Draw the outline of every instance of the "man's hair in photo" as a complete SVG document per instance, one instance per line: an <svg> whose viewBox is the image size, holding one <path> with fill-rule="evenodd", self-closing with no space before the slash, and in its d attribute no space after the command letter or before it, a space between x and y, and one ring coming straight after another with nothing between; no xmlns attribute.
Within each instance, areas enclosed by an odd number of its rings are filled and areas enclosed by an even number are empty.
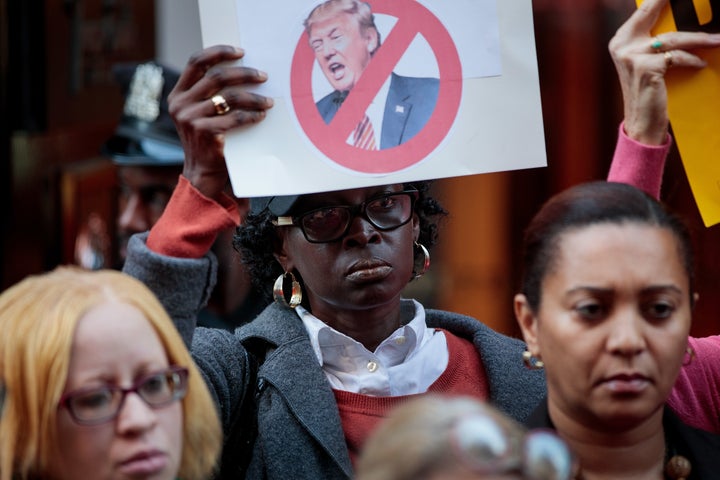
<svg viewBox="0 0 720 480"><path fill-rule="evenodd" d="M351 15L358 23L363 33L370 29L374 30L377 34L378 41L376 49L381 45L381 36L376 26L371 8L369 3L358 0L328 0L316 6L310 13L304 22L305 31L309 34L314 23L319 20L335 16L341 13L345 13Z"/></svg>

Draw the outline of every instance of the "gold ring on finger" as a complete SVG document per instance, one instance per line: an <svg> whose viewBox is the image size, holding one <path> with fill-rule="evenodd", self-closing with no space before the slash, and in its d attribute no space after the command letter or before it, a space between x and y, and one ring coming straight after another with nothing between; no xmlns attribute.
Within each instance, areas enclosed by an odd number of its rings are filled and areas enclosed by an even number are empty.
<svg viewBox="0 0 720 480"><path fill-rule="evenodd" d="M665 51L664 53L664 57L665 63L667 68L671 68L673 65L673 54L669 51Z"/></svg>
<svg viewBox="0 0 720 480"><path fill-rule="evenodd" d="M223 115L230 111L230 107L225 98L219 94L215 94L211 99L217 115Z"/></svg>

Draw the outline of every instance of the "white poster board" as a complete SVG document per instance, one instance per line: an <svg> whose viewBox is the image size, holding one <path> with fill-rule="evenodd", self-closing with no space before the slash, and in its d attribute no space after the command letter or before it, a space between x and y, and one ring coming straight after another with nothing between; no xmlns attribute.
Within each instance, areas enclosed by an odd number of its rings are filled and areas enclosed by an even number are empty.
<svg viewBox="0 0 720 480"><path fill-rule="evenodd" d="M370 0L370 4L381 43L348 95L340 100L332 99L334 89L330 77L337 79L350 73L350 60L324 63L332 36L329 32L322 47L312 46L303 23L320 0L198 0L204 47L221 44L240 45L246 53L242 63L268 73L269 81L254 90L275 100L264 121L227 134L225 154L235 195L242 197L306 193L545 166L546 160L532 14L531 0ZM378 149L370 150L353 145L353 132L366 112L377 132L373 143ZM340 105L329 119L322 111L322 105ZM400 91L404 84L409 92Z"/></svg>

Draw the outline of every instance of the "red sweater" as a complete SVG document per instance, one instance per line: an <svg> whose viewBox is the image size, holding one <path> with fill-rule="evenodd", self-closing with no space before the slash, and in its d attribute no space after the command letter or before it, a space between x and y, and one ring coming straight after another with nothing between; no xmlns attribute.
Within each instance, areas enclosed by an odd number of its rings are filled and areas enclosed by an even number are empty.
<svg viewBox="0 0 720 480"><path fill-rule="evenodd" d="M478 353L472 342L458 337L447 331L441 330L446 336L449 353L449 362L447 368L429 388L427 392L471 396L484 400L488 398L487 378ZM391 409L418 395L412 395L385 397L378 397L338 390L334 390L349 452L353 463L369 434Z"/></svg>

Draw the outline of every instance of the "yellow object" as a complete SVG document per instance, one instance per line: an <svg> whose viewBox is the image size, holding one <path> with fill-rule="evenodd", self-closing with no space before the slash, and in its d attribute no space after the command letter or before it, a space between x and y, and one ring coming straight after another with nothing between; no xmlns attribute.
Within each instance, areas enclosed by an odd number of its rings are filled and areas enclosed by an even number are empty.
<svg viewBox="0 0 720 480"><path fill-rule="evenodd" d="M708 61L708 66L700 71L679 69L671 69L666 74L666 81L668 92L668 109L674 135L694 197L706 227L720 223L720 49L693 52ZM720 18L713 18L711 0L683 0L689 4L693 4L700 28L707 31L711 24L717 33ZM653 31L653 35L679 30L669 3L664 9ZM684 27L681 22L680 29L692 30ZM643 0L637 0L637 5L641 4Z"/></svg>

